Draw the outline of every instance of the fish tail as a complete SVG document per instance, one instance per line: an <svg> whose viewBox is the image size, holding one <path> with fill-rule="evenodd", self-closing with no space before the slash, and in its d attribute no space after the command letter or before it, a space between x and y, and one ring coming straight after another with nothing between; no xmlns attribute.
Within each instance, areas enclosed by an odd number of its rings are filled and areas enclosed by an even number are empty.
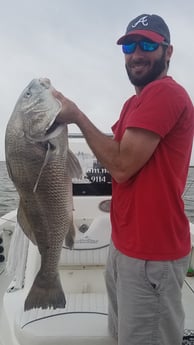
<svg viewBox="0 0 194 345"><path fill-rule="evenodd" d="M36 277L28 295L25 301L24 308L25 311L35 308L40 308L44 309L51 308L55 309L58 308L65 308L66 302L65 295L62 288L58 272L53 276L48 278L47 276L42 274L40 270Z"/></svg>

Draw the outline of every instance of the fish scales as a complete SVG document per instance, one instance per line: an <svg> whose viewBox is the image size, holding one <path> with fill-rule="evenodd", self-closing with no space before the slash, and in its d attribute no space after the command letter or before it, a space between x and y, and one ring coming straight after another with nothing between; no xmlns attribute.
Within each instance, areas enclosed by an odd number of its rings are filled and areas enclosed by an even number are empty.
<svg viewBox="0 0 194 345"><path fill-rule="evenodd" d="M68 134L66 125L53 125L57 115L60 112L61 106L59 102L52 94L52 87L48 79L35 79L29 84L20 97L17 103L7 126L5 139L6 162L9 175L13 182L20 196L17 218L22 229L32 242L37 244L41 257L41 267L34 281L30 291L26 299L24 309L27 310L40 307L43 308L64 308L66 303L58 272L58 265L64 237L66 241L66 245L72 248L75 233L73 225L72 204L72 177L80 177L81 173L81 168L77 159L68 148ZM32 96L26 99L26 94Z"/></svg>

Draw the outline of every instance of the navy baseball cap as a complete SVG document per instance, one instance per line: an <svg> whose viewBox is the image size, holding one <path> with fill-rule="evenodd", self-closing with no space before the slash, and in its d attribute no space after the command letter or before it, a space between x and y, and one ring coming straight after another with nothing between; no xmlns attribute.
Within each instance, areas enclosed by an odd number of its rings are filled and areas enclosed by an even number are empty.
<svg viewBox="0 0 194 345"><path fill-rule="evenodd" d="M127 27L125 35L120 38L117 42L117 44L127 44L131 39L133 34L134 35L141 35L153 41L158 43L162 43L164 41L170 44L170 34L169 29L167 25L163 19L159 16L154 14L150 15L148 14L142 14L131 21Z"/></svg>

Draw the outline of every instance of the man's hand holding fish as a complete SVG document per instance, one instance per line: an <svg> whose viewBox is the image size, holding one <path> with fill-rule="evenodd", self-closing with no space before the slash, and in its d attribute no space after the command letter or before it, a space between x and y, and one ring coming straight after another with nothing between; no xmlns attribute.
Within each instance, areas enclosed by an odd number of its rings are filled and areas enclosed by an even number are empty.
<svg viewBox="0 0 194 345"><path fill-rule="evenodd" d="M60 92L54 89L53 90L52 92L54 96L55 97L61 102L62 108L59 113L57 117L57 122L60 123L76 123L80 121L78 119L80 115L82 116L83 114L74 102L73 102L67 98Z"/></svg>

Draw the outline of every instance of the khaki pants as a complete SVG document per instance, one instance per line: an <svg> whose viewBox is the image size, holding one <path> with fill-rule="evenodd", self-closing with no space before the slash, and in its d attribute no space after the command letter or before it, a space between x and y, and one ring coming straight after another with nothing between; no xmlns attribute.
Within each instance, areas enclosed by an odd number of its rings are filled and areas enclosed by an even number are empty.
<svg viewBox="0 0 194 345"><path fill-rule="evenodd" d="M182 304L182 296L181 292L184 280L189 264L189 255L181 259L172 261L146 261L129 257L124 255L115 249L114 245L111 242L106 271L106 282L109 299L109 328L112 335L118 339L118 345L181 345L184 331L184 312Z"/></svg>

